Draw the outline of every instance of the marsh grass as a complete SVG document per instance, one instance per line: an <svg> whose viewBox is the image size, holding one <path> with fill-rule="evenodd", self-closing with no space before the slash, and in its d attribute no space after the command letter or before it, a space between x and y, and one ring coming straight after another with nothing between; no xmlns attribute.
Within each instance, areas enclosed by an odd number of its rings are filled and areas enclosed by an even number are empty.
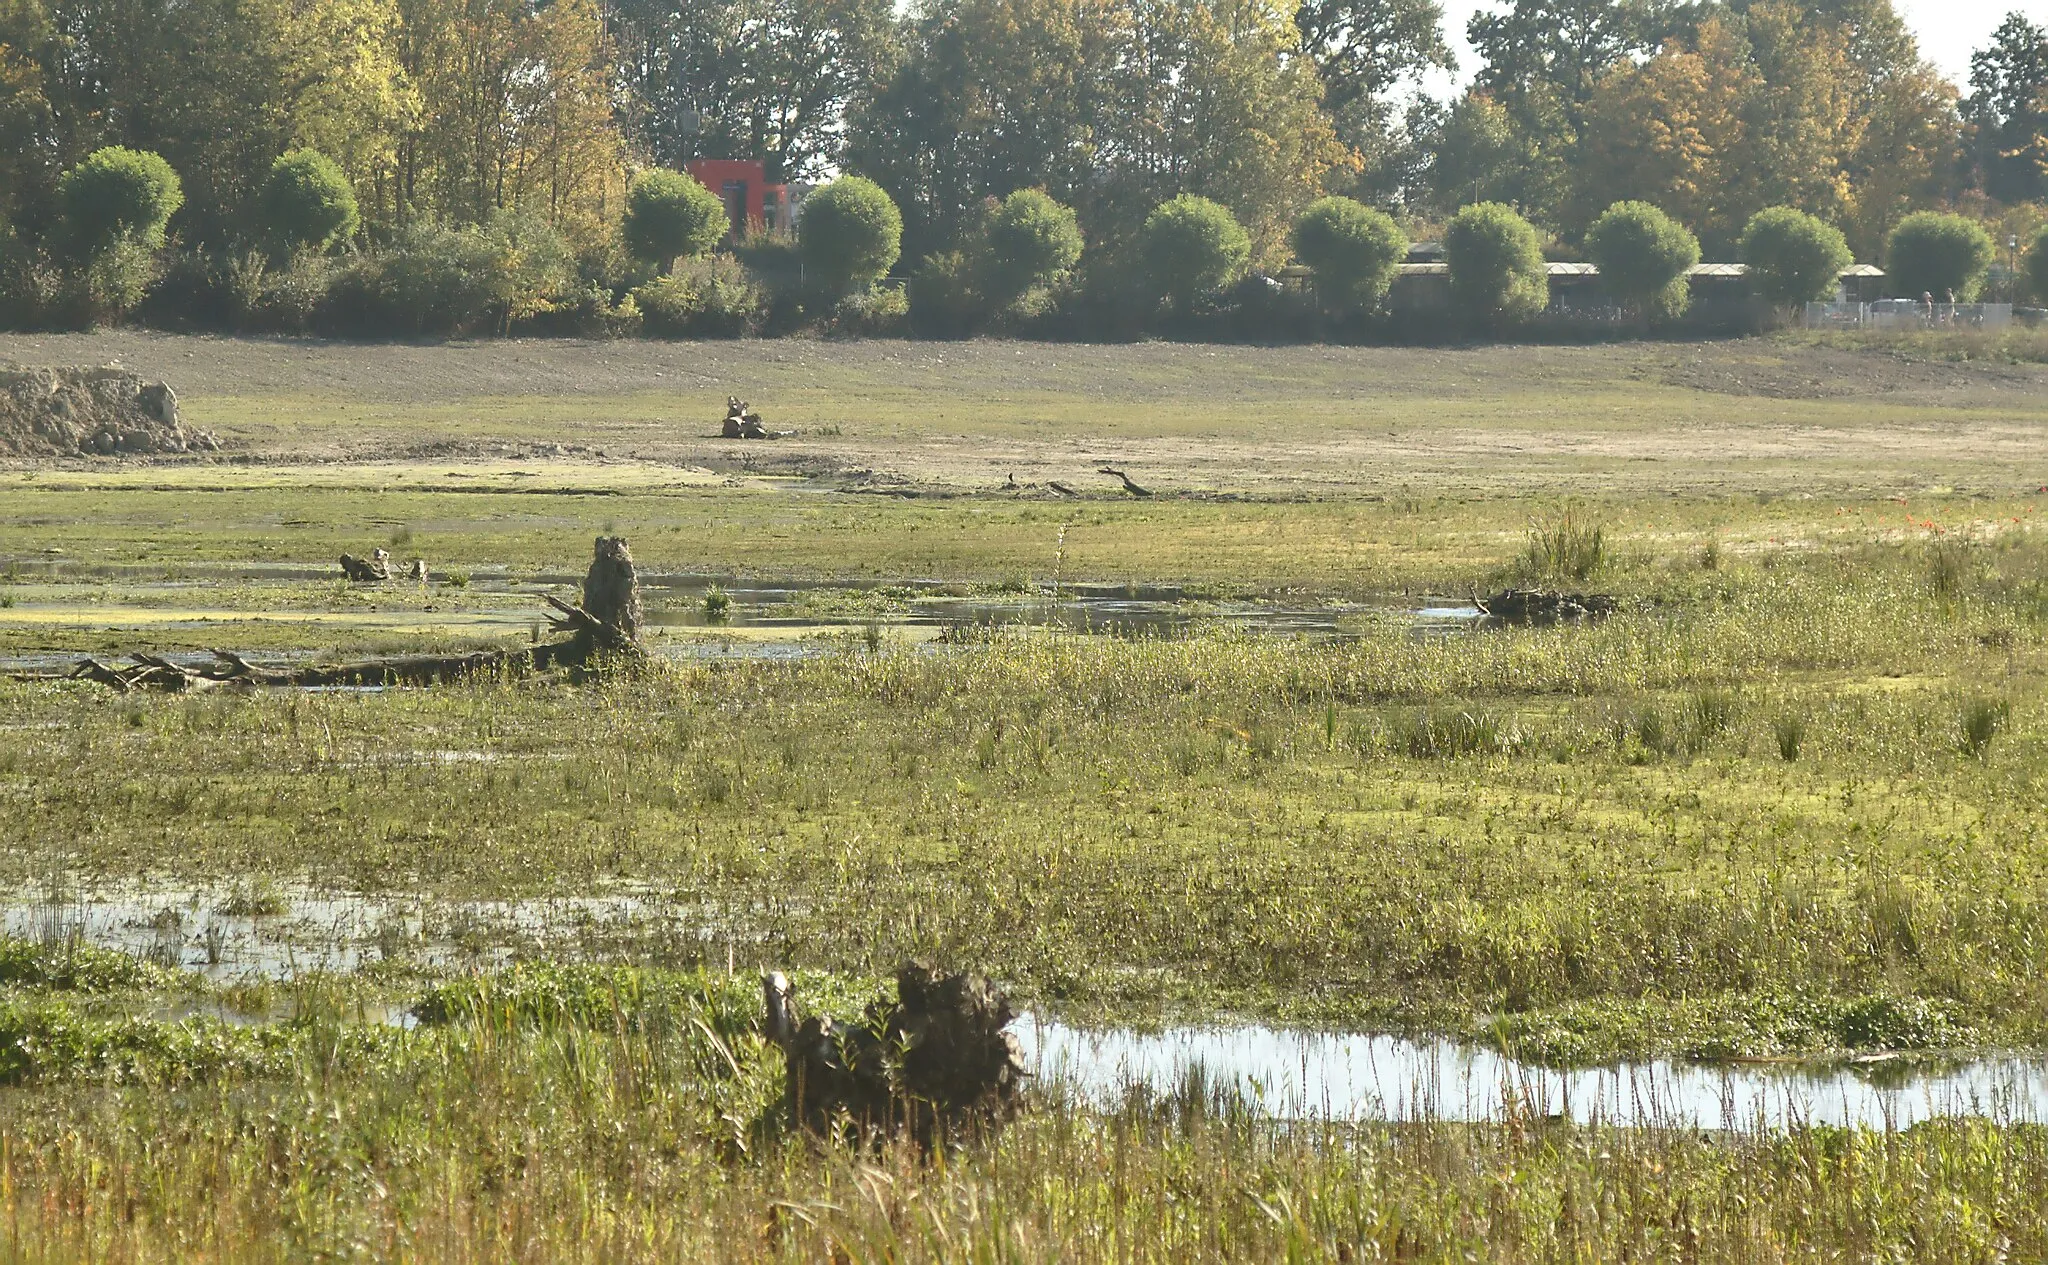
<svg viewBox="0 0 2048 1265"><path fill-rule="evenodd" d="M1797 761L1806 738L1807 724L1804 716L1790 711L1779 714L1772 722L1772 731L1776 749L1781 760L1788 763Z"/></svg>
<svg viewBox="0 0 2048 1265"><path fill-rule="evenodd" d="M2011 706L2008 700L1983 696L1974 696L1964 700L1959 709L1960 748L1965 754L1973 758L1983 758L1996 735L2005 727L2010 716Z"/></svg>
<svg viewBox="0 0 2048 1265"><path fill-rule="evenodd" d="M1974 581L1977 568L1977 549L1967 538L1955 535L1942 535L1931 540L1926 547L1926 571L1929 587L1940 597L1952 599L1962 595Z"/></svg>
<svg viewBox="0 0 2048 1265"><path fill-rule="evenodd" d="M1523 560L1525 570L1532 578L1552 582L1583 582L1602 570L1610 559L1604 527L1600 522L1587 519L1583 510L1568 507L1556 515L1531 527Z"/></svg>

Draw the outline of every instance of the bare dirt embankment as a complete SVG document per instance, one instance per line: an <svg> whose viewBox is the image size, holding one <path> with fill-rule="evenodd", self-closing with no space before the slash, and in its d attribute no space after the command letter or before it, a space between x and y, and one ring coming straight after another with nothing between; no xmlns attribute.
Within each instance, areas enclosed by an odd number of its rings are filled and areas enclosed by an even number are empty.
<svg viewBox="0 0 2048 1265"><path fill-rule="evenodd" d="M717 477L792 476L854 490L972 492L1091 479L1104 464L1173 490L1290 497L1465 490L1813 492L1841 486L1889 491L1934 485L1996 490L2048 481L2048 366L1948 361L1887 346L1845 347L1791 337L1700 343L1422 348L786 340L714 343L530 341L379 345L284 339L235 339L122 332L0 337L0 362L111 362L176 383L194 422L214 430L235 459L274 463L643 461ZM790 439L747 443L718 437L728 395L749 399Z"/></svg>
<svg viewBox="0 0 2048 1265"><path fill-rule="evenodd" d="M1384 397L1459 397L1632 384L1772 399L1831 399L1969 407L1999 404L2048 393L2048 365L1953 362L1908 355L1886 346L1860 350L1776 338L1690 343L1638 342L1588 346L1483 345L1433 348L1226 345L774 340L694 343L537 340L370 344L307 339L209 337L105 330L86 334L0 335L0 364L110 364L173 381L187 397L329 397L419 406L490 397L673 394L699 405L715 424L727 386L779 386L798 381L930 391L968 403L984 392L1058 393L1126 403L1193 395L1227 404L1337 388Z"/></svg>

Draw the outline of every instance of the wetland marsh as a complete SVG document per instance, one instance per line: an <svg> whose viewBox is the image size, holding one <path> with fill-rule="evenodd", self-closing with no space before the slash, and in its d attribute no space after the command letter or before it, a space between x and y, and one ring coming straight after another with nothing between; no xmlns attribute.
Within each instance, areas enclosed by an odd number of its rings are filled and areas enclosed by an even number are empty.
<svg viewBox="0 0 2048 1265"><path fill-rule="evenodd" d="M0 679L0 1245L23 1259L1461 1259L2029 1258L2048 1251L2048 1138L2031 1061L2048 1043L2048 841L2042 834L2048 546L2034 520L2048 472L2048 393L2036 367L1951 361L1934 345L1863 351L1796 342L1436 352L962 345L393 348L380 386L376 348L127 337L0 339L0 355L192 359L191 414L228 443L218 460L0 468L0 660L37 668L133 650L308 658L522 644L599 533L628 535L645 572L651 661L595 681L495 677L428 689L121 694L84 682ZM781 1055L759 1035L758 970L793 968L820 1005L851 1015L911 956L987 972L1069 1048L1149 1049L1207 1031L1439 1053L1467 1071L1464 1109L1270 1110L1271 1057L1167 1061L1120 1080L1096 1065L1045 1077L1024 1120L941 1161L819 1148L770 1127ZM1597 1084L1635 1098L1617 1067L1663 1060L1664 1088L1863 1060L1963 1086L1941 1110L1813 1112L1792 1104L1731 1135L1697 1111L1584 1113L1531 1087ZM712 411L729 383L782 383L799 440L740 450L648 385L687 368ZM1616 614L1544 628L1475 621L1471 597L1508 584L1612 593ZM377 545L431 561L428 583L341 584L330 559ZM1090 471L1136 452L1155 498L1130 499ZM952 392L923 422L900 411L911 389Z"/></svg>

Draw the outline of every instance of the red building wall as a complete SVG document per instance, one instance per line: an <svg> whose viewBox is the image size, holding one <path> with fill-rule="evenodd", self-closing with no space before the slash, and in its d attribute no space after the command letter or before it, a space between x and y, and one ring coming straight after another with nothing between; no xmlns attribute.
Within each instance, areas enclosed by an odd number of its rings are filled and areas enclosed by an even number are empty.
<svg viewBox="0 0 2048 1265"><path fill-rule="evenodd" d="M727 243L735 242L744 229L786 228L786 186L766 183L764 164L756 160L699 159L686 162L685 171L720 198L732 225Z"/></svg>

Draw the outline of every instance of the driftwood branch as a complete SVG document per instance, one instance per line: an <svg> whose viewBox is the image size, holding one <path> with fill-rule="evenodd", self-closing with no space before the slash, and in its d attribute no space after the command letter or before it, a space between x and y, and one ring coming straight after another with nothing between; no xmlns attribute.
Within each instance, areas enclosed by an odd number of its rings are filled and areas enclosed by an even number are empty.
<svg viewBox="0 0 2048 1265"><path fill-rule="evenodd" d="M1139 485L1133 481L1125 471L1111 467L1105 466L1099 468L1099 473L1114 475L1121 480L1124 491L1133 496L1143 498L1153 496L1152 491Z"/></svg>

